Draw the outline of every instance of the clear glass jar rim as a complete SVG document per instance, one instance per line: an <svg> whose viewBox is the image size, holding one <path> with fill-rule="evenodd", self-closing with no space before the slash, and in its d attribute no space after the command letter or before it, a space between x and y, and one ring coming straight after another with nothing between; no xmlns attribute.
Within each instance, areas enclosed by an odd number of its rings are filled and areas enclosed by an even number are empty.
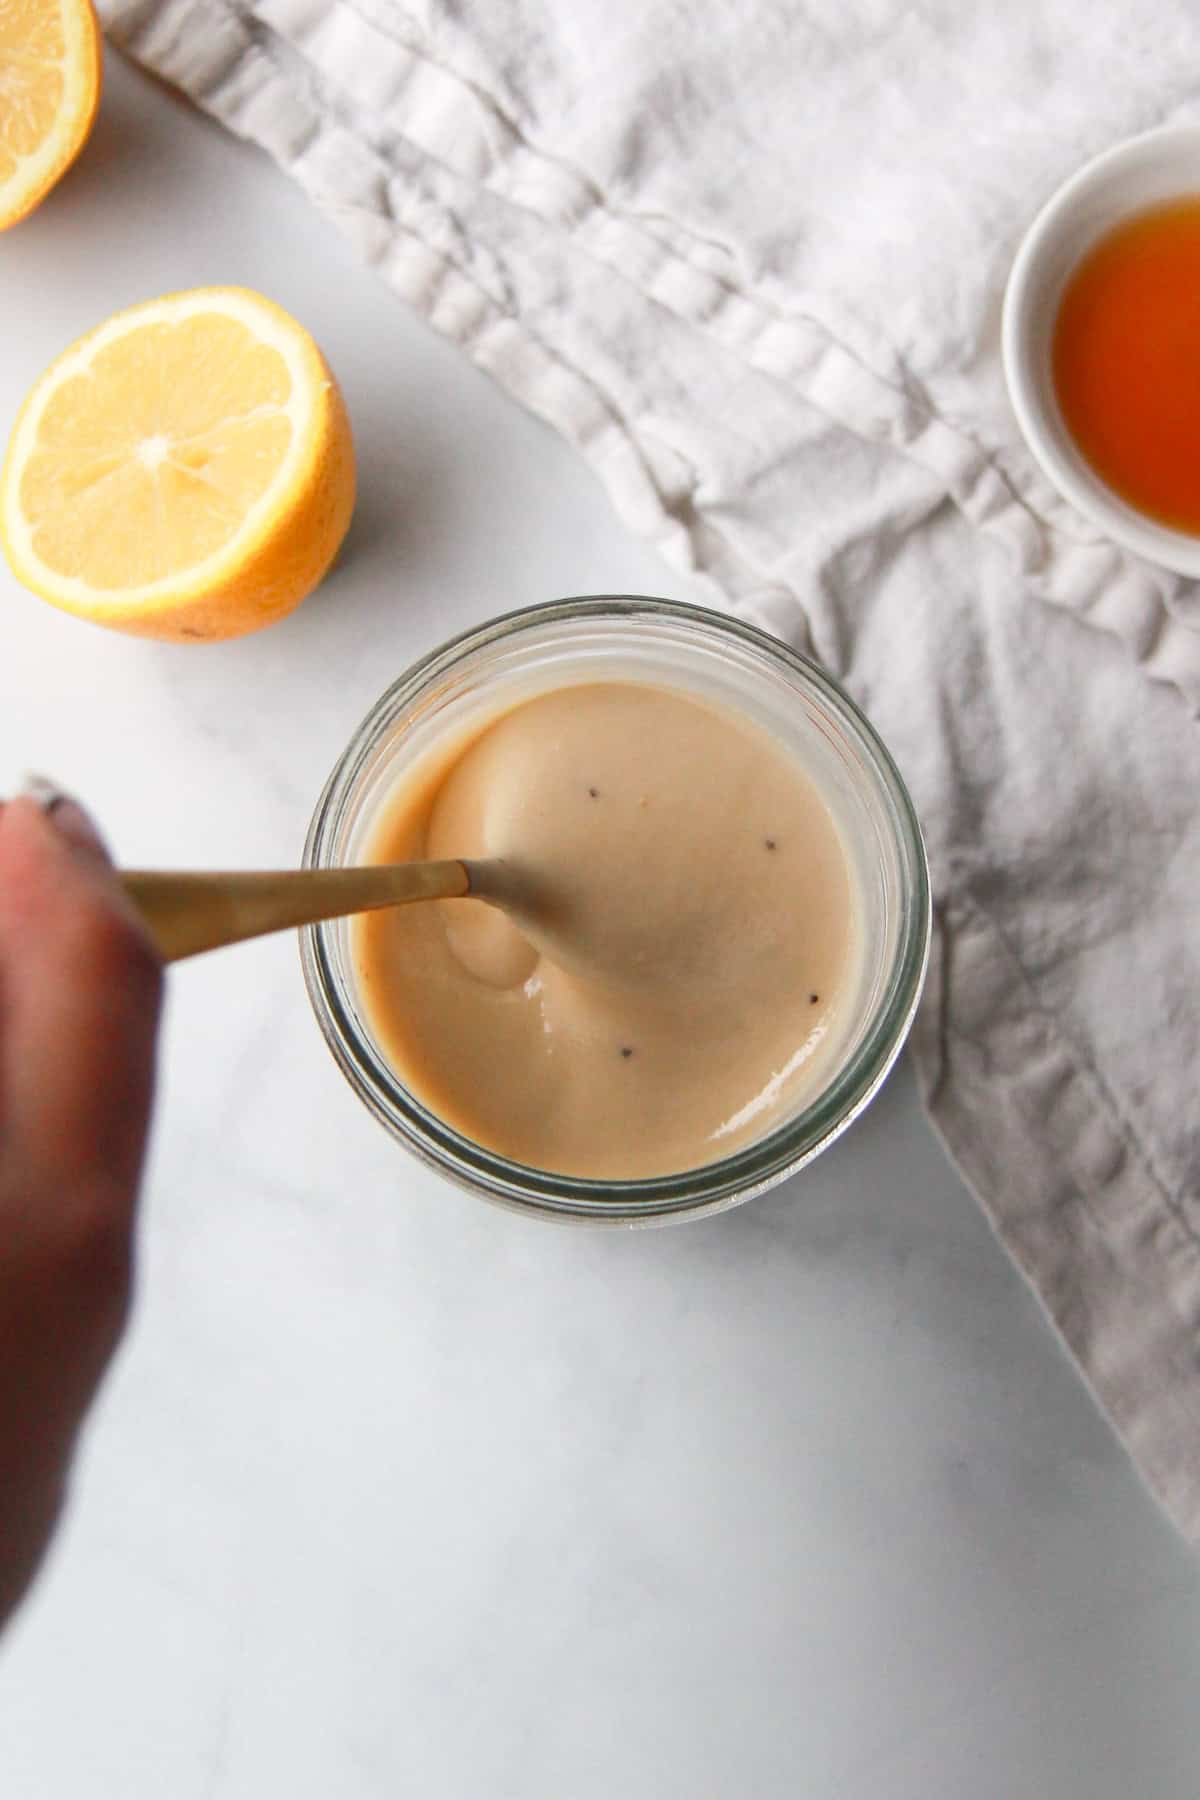
<svg viewBox="0 0 1200 1800"><path fill-rule="evenodd" d="M359 773L381 738L428 687L469 656L539 627L591 619L685 623L730 637L773 660L806 685L848 731L891 803L898 854L907 884L900 934L886 989L857 1048L829 1085L804 1109L763 1137L725 1158L670 1176L624 1181L599 1181L547 1172L508 1160L456 1132L421 1105L373 1052L339 993L332 926L311 926L300 935L304 977L318 1023L341 1069L369 1110L413 1152L451 1179L502 1205L546 1216L625 1224L710 1213L749 1198L799 1170L845 1130L876 1092L903 1046L924 983L931 929L930 887L924 845L912 801L892 757L868 719L831 676L783 641L731 615L686 603L645 596L588 594L513 610L457 635L411 665L372 706L332 771L314 812L304 851L304 866L321 866Z"/></svg>

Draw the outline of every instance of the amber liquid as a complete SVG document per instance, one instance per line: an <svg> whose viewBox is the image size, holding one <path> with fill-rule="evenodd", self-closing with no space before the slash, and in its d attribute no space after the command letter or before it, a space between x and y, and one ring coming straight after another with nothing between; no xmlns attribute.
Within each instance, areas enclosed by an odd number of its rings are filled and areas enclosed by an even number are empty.
<svg viewBox="0 0 1200 1800"><path fill-rule="evenodd" d="M1146 515L1177 530L1200 535L1200 195L1162 205L1131 218L1106 235L1081 261L1066 286L1055 325L1052 353L1053 379L1062 415L1076 443L1098 475L1123 499Z"/></svg>

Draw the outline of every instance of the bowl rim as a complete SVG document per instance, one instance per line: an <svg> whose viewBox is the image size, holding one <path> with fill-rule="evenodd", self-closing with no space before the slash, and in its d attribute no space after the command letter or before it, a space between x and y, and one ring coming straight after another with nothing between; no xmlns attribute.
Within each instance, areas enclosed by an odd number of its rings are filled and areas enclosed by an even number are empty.
<svg viewBox="0 0 1200 1800"><path fill-rule="evenodd" d="M1114 543L1173 573L1200 577L1200 537L1157 522L1122 499L1090 467L1081 454L1066 456L1049 421L1055 421L1069 441L1069 432L1059 416L1052 387L1038 376L1034 351L1033 298L1046 260L1080 206L1124 169L1140 161L1166 160L1185 149L1196 157L1196 177L1190 185L1181 180L1180 193L1193 191L1200 197L1200 125L1164 125L1123 140L1083 163L1048 197L1025 232L1012 263L1004 295L1001 325L1002 357L1008 396L1026 444L1042 471L1061 496ZM1112 220L1107 228L1145 208L1132 207Z"/></svg>

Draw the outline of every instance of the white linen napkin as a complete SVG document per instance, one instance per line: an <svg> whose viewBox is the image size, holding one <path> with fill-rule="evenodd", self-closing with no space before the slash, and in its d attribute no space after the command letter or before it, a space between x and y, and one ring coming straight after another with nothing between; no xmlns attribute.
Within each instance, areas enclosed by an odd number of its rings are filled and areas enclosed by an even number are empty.
<svg viewBox="0 0 1200 1800"><path fill-rule="evenodd" d="M591 0L100 0L113 40L278 160L405 298L590 459L628 523L711 581L715 595L820 656L866 706L896 752L926 824L938 903L932 976L913 1045L931 1117L1123 1435L1147 1482L1183 1531L1200 1541L1200 1022L1197 975L1200 600L1194 587L1119 552L1051 492L1022 447L1004 398L997 334L1002 283L1022 229L1049 191L1085 157L1141 128L1200 117L1200 21L1191 2L1012 0L999 10L928 0L647 0L627 9Z"/></svg>

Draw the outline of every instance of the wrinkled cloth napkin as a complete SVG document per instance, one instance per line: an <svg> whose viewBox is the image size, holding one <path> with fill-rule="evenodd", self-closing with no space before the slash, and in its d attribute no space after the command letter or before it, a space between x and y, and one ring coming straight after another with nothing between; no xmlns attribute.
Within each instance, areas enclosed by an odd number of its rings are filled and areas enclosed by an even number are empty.
<svg viewBox="0 0 1200 1800"><path fill-rule="evenodd" d="M402 296L590 460L626 522L711 582L714 595L818 656L865 705L893 748L921 809L935 878L936 932L929 988L912 1045L934 1123L1172 1519L1200 1542L1200 981L1198 977L1200 594L1117 550L1055 496L1024 451L1004 397L997 336L1003 281L1022 231L1043 199L1080 161L1132 132L1200 117L1200 18L1193 0L1009 0L1003 8L934 0L449 0L100 0L113 41L277 160Z"/></svg>

